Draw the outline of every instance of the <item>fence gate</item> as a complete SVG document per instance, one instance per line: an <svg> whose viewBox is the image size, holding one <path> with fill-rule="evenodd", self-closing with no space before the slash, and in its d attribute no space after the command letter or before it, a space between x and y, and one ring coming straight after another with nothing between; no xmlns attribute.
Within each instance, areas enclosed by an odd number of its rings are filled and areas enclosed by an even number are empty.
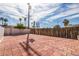
<svg viewBox="0 0 79 59"><path fill-rule="evenodd" d="M3 40L4 36L4 28L0 26L0 42Z"/></svg>

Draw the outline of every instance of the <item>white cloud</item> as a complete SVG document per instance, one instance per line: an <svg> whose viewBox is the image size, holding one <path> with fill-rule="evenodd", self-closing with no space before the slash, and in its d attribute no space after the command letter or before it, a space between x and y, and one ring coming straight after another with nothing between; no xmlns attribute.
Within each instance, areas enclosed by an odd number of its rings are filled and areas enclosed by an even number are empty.
<svg viewBox="0 0 79 59"><path fill-rule="evenodd" d="M37 13L47 11L50 9L58 7L60 4L58 3L59 4L55 3L44 3L34 6L34 10L36 14Z"/></svg>
<svg viewBox="0 0 79 59"><path fill-rule="evenodd" d="M72 19L79 17L79 14L73 16L67 17L66 18L71 20Z"/></svg>
<svg viewBox="0 0 79 59"><path fill-rule="evenodd" d="M75 9L71 9L64 12L60 13L57 15L51 17L46 20L50 21L63 17L71 15L77 13L79 13L79 8L73 8Z"/></svg>
<svg viewBox="0 0 79 59"><path fill-rule="evenodd" d="M14 16L14 19L16 17L18 18L18 17L25 16L25 14L22 14L25 13L25 10L27 10L27 9L25 9L25 5L22 5L22 6L20 4L4 4L4 3L0 4L0 12L3 12L3 14L7 14L8 16L11 16L11 15ZM23 13L21 13L18 11L17 7L19 7L19 5L22 11L23 11ZM27 11L26 14L27 14ZM0 14L0 15L2 15ZM24 6L24 7L23 6ZM23 8L23 9L22 9Z"/></svg>
<svg viewBox="0 0 79 59"><path fill-rule="evenodd" d="M49 10L37 13L34 13L32 17L34 21L39 21L40 19L40 18L44 17L50 13L55 11L58 7L54 7L56 8L49 9Z"/></svg>
<svg viewBox="0 0 79 59"><path fill-rule="evenodd" d="M24 16L24 18L27 14L27 4L26 3L22 4L12 3L0 3L0 13L2 11L5 15L8 14L6 15L11 16L15 18L16 19L22 16ZM31 12L32 16L32 18L35 18L33 20L37 21L38 20L42 17L46 16L49 12L50 13L58 8L59 7L55 7L59 5L60 4L57 4L53 3L55 4L49 3L50 4L44 3L41 4L39 3L34 4L36 3L32 4L34 3L31 4L33 10L31 10L32 14ZM38 8L37 9L37 7L38 7ZM41 7L41 8L40 9L40 7ZM52 7L53 7L53 8L52 9ZM34 11L35 11L35 12L34 13ZM37 13L37 11L38 11L38 12Z"/></svg>
<svg viewBox="0 0 79 59"><path fill-rule="evenodd" d="M44 5L43 6L41 5L38 6L38 8L36 9L36 13L32 15L34 15L33 18L36 21L40 20L40 18L46 17L48 15L52 14L56 12L51 13L52 11L54 11L57 9L61 6L61 4L54 4L54 5L52 4L54 8L50 9L48 7L47 10L45 9L45 10L43 10L44 7L46 8ZM51 22L51 21L62 17L69 16L69 15L75 14L75 13L79 13L79 4L67 4L67 7L70 8L64 12L62 12L62 9L60 13L54 16L52 16L46 19L44 19L48 21ZM39 7L39 6L42 6L42 7ZM44 6L44 7L43 7ZM60 11L60 10L59 11ZM57 11L58 12L58 11Z"/></svg>
<svg viewBox="0 0 79 59"><path fill-rule="evenodd" d="M69 5L66 6L69 8L79 8L79 3L73 3Z"/></svg>
<svg viewBox="0 0 79 59"><path fill-rule="evenodd" d="M15 18L17 21L19 17L24 16L24 17L27 16L27 8L29 8L27 7L27 3L25 3L24 4L22 3L22 4L17 4L17 3L0 3L0 11L1 13L0 16L5 16L5 17L8 17L8 16L12 18ZM31 20L31 23L32 21L39 21L41 18L48 16L51 14L55 13L54 11L57 10L58 8L60 8L61 5L61 3L59 4L59 3L58 4L57 3L56 4L55 3L53 4L53 3L42 3L41 5L40 3L31 3L31 6L32 6L31 15L32 17L31 17L33 20ZM48 23L47 21L51 22L52 20L58 19L58 18L65 17L65 16L68 16L76 13L79 13L79 7L78 8L79 4L70 4L70 5L67 5L68 8L70 8L70 10L67 10L68 11L62 12L62 9L60 13L54 16L49 17L49 18L45 19L45 23ZM76 17L79 17L79 15L75 15L70 17L66 17L70 19L76 18ZM4 13L2 14L2 13ZM72 9L71 8L72 8Z"/></svg>

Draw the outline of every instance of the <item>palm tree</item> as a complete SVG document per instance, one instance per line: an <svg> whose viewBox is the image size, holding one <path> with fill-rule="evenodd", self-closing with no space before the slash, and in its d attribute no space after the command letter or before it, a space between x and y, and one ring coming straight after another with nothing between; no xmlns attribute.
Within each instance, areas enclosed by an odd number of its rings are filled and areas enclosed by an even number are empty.
<svg viewBox="0 0 79 59"><path fill-rule="evenodd" d="M22 20L21 18L20 18L19 17L20 25Z"/></svg>
<svg viewBox="0 0 79 59"><path fill-rule="evenodd" d="M39 28L40 26L39 22L36 22L36 27Z"/></svg>
<svg viewBox="0 0 79 59"><path fill-rule="evenodd" d="M69 23L69 20L65 19L64 20L63 22L65 27L67 27Z"/></svg>
<svg viewBox="0 0 79 59"><path fill-rule="evenodd" d="M24 19L25 25L26 27L26 16Z"/></svg>
<svg viewBox="0 0 79 59"><path fill-rule="evenodd" d="M32 28L35 28L36 26L35 27L36 23L34 20L31 24L32 24Z"/></svg>
<svg viewBox="0 0 79 59"><path fill-rule="evenodd" d="M6 17L4 20L4 25L7 25L8 19Z"/></svg>
<svg viewBox="0 0 79 59"><path fill-rule="evenodd" d="M4 22L4 18L2 16L0 19L2 22L2 26Z"/></svg>

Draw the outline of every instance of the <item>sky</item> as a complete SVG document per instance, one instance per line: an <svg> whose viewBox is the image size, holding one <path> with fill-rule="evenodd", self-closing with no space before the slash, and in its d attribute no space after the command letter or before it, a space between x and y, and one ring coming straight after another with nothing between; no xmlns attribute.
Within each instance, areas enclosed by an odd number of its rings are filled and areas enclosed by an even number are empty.
<svg viewBox="0 0 79 59"><path fill-rule="evenodd" d="M77 3L31 3L30 6L31 4L31 9L30 14L31 18L30 16L30 25L33 25L31 24L34 20L35 22L40 24L40 27L45 28L50 28L56 25L60 25L61 27L65 26L63 24L63 20L66 19L70 20L69 21L69 24L79 24L79 4ZM3 17L8 19L8 24L11 25L17 25L15 24L19 23L19 18L25 19L23 18L26 17L27 19L27 14L28 10L27 7L28 9L27 3L22 4L24 3L0 3L0 17ZM24 21L21 22L24 23ZM1 21L0 23L1 25ZM27 21L26 22L27 24Z"/></svg>

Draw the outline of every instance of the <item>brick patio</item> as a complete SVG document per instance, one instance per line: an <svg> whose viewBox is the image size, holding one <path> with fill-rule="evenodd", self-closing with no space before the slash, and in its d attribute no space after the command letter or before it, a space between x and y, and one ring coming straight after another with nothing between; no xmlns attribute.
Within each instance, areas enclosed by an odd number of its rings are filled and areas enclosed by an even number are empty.
<svg viewBox="0 0 79 59"><path fill-rule="evenodd" d="M68 55L69 56L74 55L75 56L79 56L79 40L68 39L64 38L52 37L48 36L38 35L30 34L30 39L33 39L34 41L35 42L30 42L29 45L29 49L27 52L26 41L27 35L23 35L13 36L5 36L4 39L0 44L0 55L3 56L29 56L27 55L34 56L63 56Z"/></svg>

